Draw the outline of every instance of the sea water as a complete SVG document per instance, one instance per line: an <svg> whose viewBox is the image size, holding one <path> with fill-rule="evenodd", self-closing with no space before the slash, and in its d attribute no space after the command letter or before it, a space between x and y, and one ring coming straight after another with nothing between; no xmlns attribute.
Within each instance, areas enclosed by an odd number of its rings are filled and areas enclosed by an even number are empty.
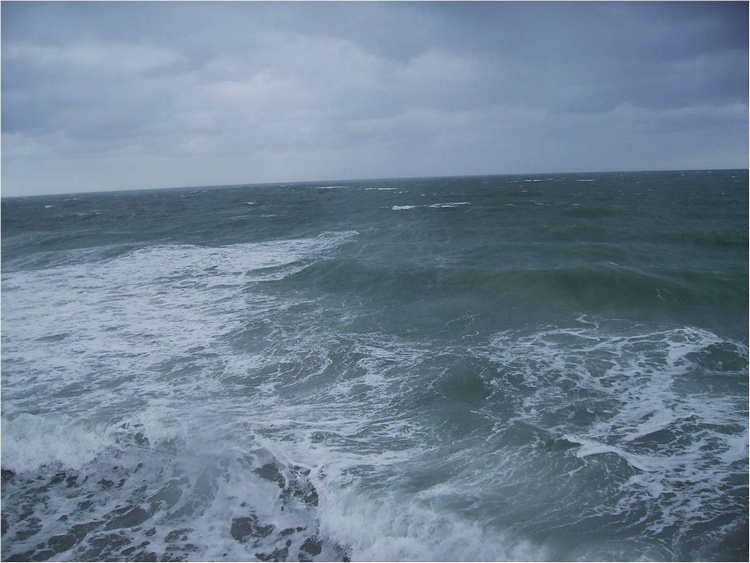
<svg viewBox="0 0 750 563"><path fill-rule="evenodd" d="M11 198L2 199L2 560L748 560L748 171L739 170L471 177L261 185Z"/></svg>

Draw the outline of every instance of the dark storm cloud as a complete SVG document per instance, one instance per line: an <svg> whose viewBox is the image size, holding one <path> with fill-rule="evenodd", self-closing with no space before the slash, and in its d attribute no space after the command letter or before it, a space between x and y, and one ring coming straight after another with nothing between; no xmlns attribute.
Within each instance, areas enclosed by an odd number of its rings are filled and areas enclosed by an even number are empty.
<svg viewBox="0 0 750 563"><path fill-rule="evenodd" d="M588 3L425 2L413 3L276 3L6 2L2 3L3 194L41 190L100 189L358 177L650 168L747 166L748 3Z"/></svg>
<svg viewBox="0 0 750 563"><path fill-rule="evenodd" d="M596 3L582 2L521 5L513 3L476 3L467 8L459 3L438 4L433 8L442 14L444 36L455 52L474 53L504 69L506 74L498 85L506 88L496 94L514 102L527 99L540 106L583 111L604 111L626 102L647 107L670 107L704 103L747 102L747 58L748 40L746 3Z"/></svg>

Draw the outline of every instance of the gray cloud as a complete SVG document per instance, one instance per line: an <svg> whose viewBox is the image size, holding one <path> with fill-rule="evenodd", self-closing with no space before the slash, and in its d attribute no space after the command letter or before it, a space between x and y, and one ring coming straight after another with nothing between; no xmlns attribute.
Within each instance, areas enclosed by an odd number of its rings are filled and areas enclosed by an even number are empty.
<svg viewBox="0 0 750 563"><path fill-rule="evenodd" d="M2 8L2 76L3 194L364 177L625 169L748 167L748 8L745 2L591 3L438 2L434 3L171 3L9 3Z"/></svg>

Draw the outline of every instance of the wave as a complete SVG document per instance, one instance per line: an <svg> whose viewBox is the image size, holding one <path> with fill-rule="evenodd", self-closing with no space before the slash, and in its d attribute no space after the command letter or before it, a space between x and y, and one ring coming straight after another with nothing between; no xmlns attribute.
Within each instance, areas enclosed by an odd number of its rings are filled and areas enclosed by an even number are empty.
<svg viewBox="0 0 750 563"><path fill-rule="evenodd" d="M8 270L40 270L78 264L102 262L128 254L143 247L136 243L116 243L80 248L76 248L65 250L41 250L37 252L15 256L11 253L10 257L3 257L3 261ZM36 239L33 244L46 248L55 245L58 241L42 236L33 235L30 237ZM29 244L28 240L19 244L23 245Z"/></svg>
<svg viewBox="0 0 750 563"><path fill-rule="evenodd" d="M541 300L552 305L565 303L571 310L605 314L609 312L646 311L669 308L686 309L704 302L715 304L725 302L727 306L736 306L738 297L731 280L723 280L719 277L675 270L646 271L605 261L579 266L521 267L510 265L500 267L464 266L455 259L443 257L434 260L425 255L407 263L393 256L387 268L378 263L343 256L299 270L294 274L300 283L307 283L334 291L355 291L364 296L378 294L383 300L420 299L437 299L464 295L471 298L501 301L513 295L522 300Z"/></svg>

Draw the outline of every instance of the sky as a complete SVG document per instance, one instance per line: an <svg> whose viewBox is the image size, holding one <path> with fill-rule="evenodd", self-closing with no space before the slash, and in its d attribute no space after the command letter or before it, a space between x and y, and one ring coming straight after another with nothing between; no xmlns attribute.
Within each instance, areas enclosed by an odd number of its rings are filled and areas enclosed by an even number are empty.
<svg viewBox="0 0 750 563"><path fill-rule="evenodd" d="M2 196L152 188L399 177L748 167L748 2L11 2L1 2Z"/></svg>

